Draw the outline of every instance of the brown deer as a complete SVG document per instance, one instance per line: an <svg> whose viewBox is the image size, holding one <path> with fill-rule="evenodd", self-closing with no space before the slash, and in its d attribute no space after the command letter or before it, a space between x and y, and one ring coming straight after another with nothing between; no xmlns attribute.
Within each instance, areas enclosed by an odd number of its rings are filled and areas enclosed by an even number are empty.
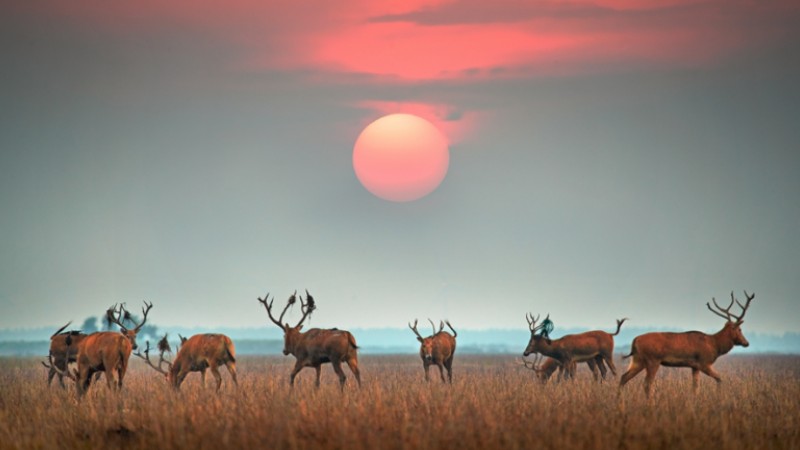
<svg viewBox="0 0 800 450"><path fill-rule="evenodd" d="M205 386L206 369L210 369L217 382L217 392L221 388L222 378L217 367L224 365L228 370L235 385L238 385L235 361L235 348L231 339L223 334L199 334L188 338L181 337L182 344L174 360L170 361L165 358L163 354L171 351L166 335L158 342L159 360L156 365L151 361L149 355L150 349L148 341L143 355L139 352L133 354L142 359L151 367L165 376L167 380L175 389L179 389L186 376L192 372L201 372L201 384ZM167 370L162 366L167 364Z"/></svg>
<svg viewBox="0 0 800 450"><path fill-rule="evenodd" d="M679 332L653 332L638 336L633 340L630 353L623 358L633 357L628 369L621 377L620 388L643 370L647 370L644 385L645 392L649 396L653 381L660 366L692 368L693 388L697 390L700 371L715 379L719 385L722 377L711 367L717 358L728 353L736 345L748 347L749 343L741 331L744 316L755 294L749 295L745 292L746 302L743 306L731 291L731 302L727 308L721 308L713 297L714 309L709 303L705 303L711 312L725 319L726 323L720 331L712 335L697 331ZM729 312L735 302L741 309L741 314L737 316Z"/></svg>
<svg viewBox="0 0 800 450"><path fill-rule="evenodd" d="M538 379L543 383L547 382L557 370L558 372L557 380L560 381L566 377L563 365L554 358L548 357L542 362L542 355L539 354L535 356L533 361L527 361L524 357L521 361L523 366L533 371ZM604 379L607 371L602 356L597 356L595 359L591 359L584 361L593 373L593 375L598 369Z"/></svg>
<svg viewBox="0 0 800 450"><path fill-rule="evenodd" d="M306 291L306 302L301 295L300 300L302 316L297 324L292 327L287 323L283 323L283 318L289 307L295 304L297 299L296 292L290 296L285 307L277 319L272 315L272 309L274 298L268 302L269 294L263 298L258 298L259 302L263 304L271 321L284 331L284 355L293 355L296 359L296 363L290 375L290 386L293 386L296 375L305 367L313 367L316 371L316 387L320 385L321 364L330 362L339 378L341 388L343 391L346 378L341 366L343 362L347 364L361 387L360 372L358 366L356 341L352 334L346 330L313 328L305 332L301 332L303 322L316 308L314 298Z"/></svg>
<svg viewBox="0 0 800 450"><path fill-rule="evenodd" d="M74 374L69 373L68 365L77 361L77 344L89 335L75 330L63 332L71 323L71 321L56 331L50 338L49 363L41 362L48 370L48 386L50 386L54 377L58 376L59 383L62 388L66 387L63 380L66 377L75 380ZM100 374L98 371L95 381L99 378ZM71 342L69 346L67 344L67 339Z"/></svg>
<svg viewBox="0 0 800 450"><path fill-rule="evenodd" d="M420 349L420 356L422 360L425 374L425 380L429 382L429 367L433 364L438 366L442 382L445 382L444 372L443 368L447 369L449 383L452 384L452 367L453 359L456 347L456 341L457 333L453 328L449 321L444 321L454 334L452 335L443 330L445 324L440 321L440 327L437 333L434 323L429 319L433 328L433 334L425 338L421 336L417 329L417 322L416 318L414 325L408 324L409 327L414 333L421 344Z"/></svg>
<svg viewBox="0 0 800 450"><path fill-rule="evenodd" d="M145 302L142 321L132 330L127 329L122 323L126 319L130 320L130 315L123 304L111 307L107 312L107 318L110 323L117 324L120 328L119 332L109 331L92 333L77 344L77 358L78 370L77 390L79 396L83 396L90 386L91 376L97 372L105 372L107 382L110 389L114 390L116 381L116 389L121 389L131 352L138 348L136 341L137 334L146 322L148 314L153 305ZM71 345L69 339L67 345Z"/></svg>
<svg viewBox="0 0 800 450"><path fill-rule="evenodd" d="M571 335L566 335L558 339L552 340L541 333L537 334L549 318L549 314L543 323L537 326L538 318L530 314L526 316L531 334L529 343L522 356L527 356L533 353L539 353L554 358L563 366L567 377L574 378L575 368L575 363L593 360L599 356L606 364L615 377L616 371L613 361L614 336L618 335L621 327L627 318L617 320L617 330L613 334L601 330L597 330ZM595 367L593 371L594 380L601 380Z"/></svg>

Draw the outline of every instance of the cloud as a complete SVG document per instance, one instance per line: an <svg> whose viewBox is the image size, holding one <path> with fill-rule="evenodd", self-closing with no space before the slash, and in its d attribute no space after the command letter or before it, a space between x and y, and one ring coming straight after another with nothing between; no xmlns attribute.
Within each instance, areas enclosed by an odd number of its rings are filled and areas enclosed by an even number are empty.
<svg viewBox="0 0 800 450"><path fill-rule="evenodd" d="M83 0L74 2L34 1L15 7L17 13L42 16L54 21L72 21L94 27L102 33L130 36L173 32L185 28L223 42L226 48L237 48L237 57L230 62L232 71L288 71L339 74L363 74L376 83L402 83L438 80L465 82L476 79L590 73L602 68L622 71L645 67L681 67L711 64L732 54L783 39L800 14L800 8L787 0L756 3L734 0L658 0L646 3L623 0L576 1L572 2L505 0L487 2L479 0L387 2L317 0L312 2L261 2L254 0L221 3L206 1L173 1L107 2L98 0Z"/></svg>

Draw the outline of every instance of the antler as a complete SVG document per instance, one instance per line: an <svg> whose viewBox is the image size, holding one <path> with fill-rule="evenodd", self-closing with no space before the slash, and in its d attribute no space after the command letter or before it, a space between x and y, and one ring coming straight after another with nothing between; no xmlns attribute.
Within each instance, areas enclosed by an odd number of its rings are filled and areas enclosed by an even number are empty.
<svg viewBox="0 0 800 450"><path fill-rule="evenodd" d="M432 335L435 335L443 330L445 324L440 321L440 327L438 331L438 333L437 331L434 323L430 318L428 319L432 326Z"/></svg>
<svg viewBox="0 0 800 450"><path fill-rule="evenodd" d="M143 318L141 322L137 325L136 326L134 330L137 332L143 327L146 322L148 314L153 305L152 302L149 304L145 301L144 300L144 305L145 305L142 309L143 314ZM127 319L129 315L126 310L126 317Z"/></svg>
<svg viewBox="0 0 800 450"><path fill-rule="evenodd" d="M540 317L540 314L535 317L530 313L526 314L526 319L528 322L530 331L535 334L535 333L543 328L545 323L549 320L549 313L539 326L536 325Z"/></svg>
<svg viewBox="0 0 800 450"><path fill-rule="evenodd" d="M744 293L747 299L744 305L735 298L732 290L730 305L726 308L722 308L716 301L714 297L712 297L712 301L716 310L708 302L707 305L708 309L715 314L729 321L733 322L732 318L735 319L736 323L741 323L746 312L755 296L755 292L750 296L745 290ZM730 310L734 304L735 303L742 309L742 313L738 316L731 313Z"/></svg>
<svg viewBox="0 0 800 450"><path fill-rule="evenodd" d="M523 366L534 371L538 373L542 370L540 366L543 357L541 354L535 353L533 361L529 361L523 357L518 360L523 364Z"/></svg>
<svg viewBox="0 0 800 450"><path fill-rule="evenodd" d="M52 355L48 355L48 359L49 365L43 361L41 361L42 365L47 368L55 371L59 374L75 381L77 380L77 377L73 374L69 372L68 365L66 370L62 370L57 367L57 365L53 362Z"/></svg>
<svg viewBox="0 0 800 450"><path fill-rule="evenodd" d="M167 334L165 334L163 338L157 344L159 352L159 360L158 365L154 365L149 356L150 348L149 339L146 343L146 347L144 351L144 355L137 351L134 355L144 360L150 367L163 374L168 376L168 371L172 366L172 362L164 358L164 353L167 352L171 353L171 349L167 340ZM167 372L162 368L162 364L167 364L168 368Z"/></svg>
<svg viewBox="0 0 800 450"><path fill-rule="evenodd" d="M277 320L272 314L272 308L274 300L274 295L272 300L268 302L269 296L269 292L263 299L258 297L258 301L263 304L266 310L271 321L285 331L286 329L285 325L282 322L284 316L289 307L295 303L296 299L296 290L289 298L285 307Z"/></svg>
<svg viewBox="0 0 800 450"><path fill-rule="evenodd" d="M304 303L302 296L300 296L301 310L303 314L300 320L295 326L296 327L300 326L303 323L307 316L311 314L316 308L315 302L313 298L310 294L306 288L306 300Z"/></svg>
<svg viewBox="0 0 800 450"><path fill-rule="evenodd" d="M410 322L408 325L409 327L414 333L417 337L419 341L423 341L424 339L420 334L417 329L417 320L416 318L413 326L411 326Z"/></svg>
<svg viewBox="0 0 800 450"><path fill-rule="evenodd" d="M106 320L109 325L114 324L118 325L122 329L128 329L123 325L124 317L125 316L129 317L129 315L124 308L123 304L115 304L106 311Z"/></svg>

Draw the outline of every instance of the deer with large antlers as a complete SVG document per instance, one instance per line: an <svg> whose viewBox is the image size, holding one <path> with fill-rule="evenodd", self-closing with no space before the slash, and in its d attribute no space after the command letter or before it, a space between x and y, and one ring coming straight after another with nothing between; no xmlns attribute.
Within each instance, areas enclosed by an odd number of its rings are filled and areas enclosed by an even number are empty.
<svg viewBox="0 0 800 450"><path fill-rule="evenodd" d="M713 305L706 303L709 311L727 320L721 331L711 335L699 331L677 332L653 332L638 336L633 340L630 353L623 358L632 357L629 368L621 377L620 388L643 370L647 370L644 384L645 394L650 395L652 383L660 366L692 368L693 388L697 390L700 371L721 383L721 376L711 367L717 358L729 352L736 345L748 347L749 343L741 331L744 316L756 294L749 295L745 290L746 303L742 305L731 291L731 301L727 308L722 308L712 297ZM741 313L737 316L730 311L735 302L741 309Z"/></svg>
<svg viewBox="0 0 800 450"><path fill-rule="evenodd" d="M132 329L126 328L123 322L132 321L130 313L124 308L124 304L112 306L107 312L106 316L109 323L114 323L120 327L119 332L109 331L92 333L77 344L77 389L79 397L84 395L90 386L91 376L97 372L105 372L107 382L110 389L121 389L129 360L132 351L138 348L136 341L137 335L146 322L148 314L153 305L146 302L142 309L143 315L141 322ZM68 339L68 346L72 341Z"/></svg>
<svg viewBox="0 0 800 450"><path fill-rule="evenodd" d="M618 319L616 333L609 333L601 330L597 330L571 335L566 335L558 339L552 339L540 332L549 318L549 314L541 324L537 325L539 317L528 313L526 317L531 333L531 338L522 356L527 356L533 353L540 353L555 359L563 366L567 377L573 378L575 373L575 363L584 362L589 360L602 359L615 377L616 371L613 360L614 338L619 332L622 325L628 318ZM603 380L598 375L597 367L591 369L595 380Z"/></svg>
<svg viewBox="0 0 800 450"><path fill-rule="evenodd" d="M197 334L189 338L181 338L181 345L174 360L168 361L163 354L172 352L166 335L158 342L159 359L158 363L153 363L150 359L150 347L148 341L144 353L138 352L134 354L155 370L164 375L171 386L178 390L188 374L192 372L201 372L201 384L205 386L206 369L210 369L217 383L216 391L220 390L222 383L222 377L218 369L221 366L225 366L229 372L235 385L238 385L235 361L235 348L231 339L223 334L209 334Z"/></svg>
<svg viewBox="0 0 800 450"><path fill-rule="evenodd" d="M70 363L75 363L77 359L78 344L89 335L78 330L64 331L71 323L71 321L56 331L50 338L50 346L48 360L49 364L44 362L41 363L48 369L48 386L51 385L54 376L58 376L59 383L62 388L66 387L63 380L65 377L75 380L75 376L69 372L68 367ZM95 381L100 377L99 371L96 376ZM69 339L71 345L66 345Z"/></svg>
<svg viewBox="0 0 800 450"><path fill-rule="evenodd" d="M305 319L317 308L314 299L306 289L306 299L299 297L302 316L295 326L282 322L288 309L297 302L296 292L290 296L285 307L277 319L273 314L274 295L270 301L268 295L257 300L264 306L270 320L284 331L284 355L293 355L296 359L296 363L290 375L290 385L293 386L296 375L305 367L313 367L316 371L316 387L320 386L321 365L330 362L339 378L341 390L344 390L346 377L341 367L342 363L346 363L355 376L359 386L361 386L360 374L357 358L357 345L354 337L349 331L337 329L323 329L313 328L301 333Z"/></svg>
<svg viewBox="0 0 800 450"><path fill-rule="evenodd" d="M415 319L414 325L408 324L409 327L416 336L421 345L420 348L420 356L423 362L425 376L425 380L429 382L429 369L431 365L436 365L439 369L442 382L445 382L444 369L447 369L448 379L452 385L452 366L456 345L457 332L453 328L449 321L441 322L438 332L433 322L429 319L433 328L433 335L423 338L417 329L417 325L418 321ZM452 335L445 331L443 331L445 322L453 333Z"/></svg>

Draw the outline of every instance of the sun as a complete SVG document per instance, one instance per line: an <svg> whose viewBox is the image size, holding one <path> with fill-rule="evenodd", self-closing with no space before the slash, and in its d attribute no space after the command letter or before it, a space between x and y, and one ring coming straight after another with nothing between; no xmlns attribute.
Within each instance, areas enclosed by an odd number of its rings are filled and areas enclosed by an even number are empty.
<svg viewBox="0 0 800 450"><path fill-rule="evenodd" d="M409 114L390 114L373 121L363 130L355 142L353 154L353 165L357 178L366 189L377 197L394 202L407 202L419 199L431 193L441 184L447 173L449 162L448 142L444 135L430 122L420 117Z"/></svg>

